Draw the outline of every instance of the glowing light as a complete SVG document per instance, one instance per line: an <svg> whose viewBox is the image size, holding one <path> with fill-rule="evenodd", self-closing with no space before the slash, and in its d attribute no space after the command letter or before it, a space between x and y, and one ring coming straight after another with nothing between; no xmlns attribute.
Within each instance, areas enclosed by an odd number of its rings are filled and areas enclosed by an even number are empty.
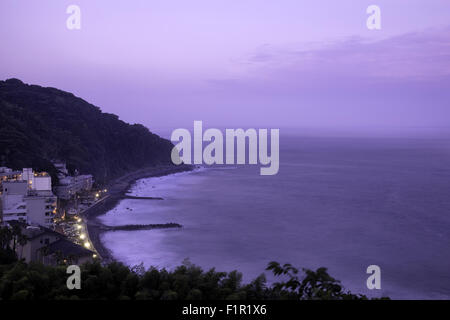
<svg viewBox="0 0 450 320"><path fill-rule="evenodd" d="M79 218L78 217L77 222L81 223L79 222L82 222L82 220L83 219Z"/></svg>
<svg viewBox="0 0 450 320"><path fill-rule="evenodd" d="M97 255L95 254L93 254L93 258L97 258Z"/></svg>
<svg viewBox="0 0 450 320"><path fill-rule="evenodd" d="M82 227L81 225L76 225L76 227L79 231Z"/></svg>
<svg viewBox="0 0 450 320"><path fill-rule="evenodd" d="M81 234L80 237L80 239L84 240L86 237L86 235L85 234Z"/></svg>
<svg viewBox="0 0 450 320"><path fill-rule="evenodd" d="M91 247L90 243L86 241L84 244L84 245L86 248L90 248Z"/></svg>

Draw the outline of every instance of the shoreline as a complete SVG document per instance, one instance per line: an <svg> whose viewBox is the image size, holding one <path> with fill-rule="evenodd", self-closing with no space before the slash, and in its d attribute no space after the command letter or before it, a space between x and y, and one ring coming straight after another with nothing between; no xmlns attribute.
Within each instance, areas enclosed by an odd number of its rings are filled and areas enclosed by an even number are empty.
<svg viewBox="0 0 450 320"><path fill-rule="evenodd" d="M149 167L138 170L125 175L114 180L107 185L108 194L105 198L83 212L81 216L85 224L89 239L94 248L97 252L100 258L103 263L109 263L115 261L115 259L110 251L105 247L101 241L101 234L108 231L108 226L106 226L97 218L113 209L122 199L126 198L126 194L133 184L140 179L165 176L176 173L190 171L194 170L195 166L185 165L176 166L172 165L167 165L165 166Z"/></svg>

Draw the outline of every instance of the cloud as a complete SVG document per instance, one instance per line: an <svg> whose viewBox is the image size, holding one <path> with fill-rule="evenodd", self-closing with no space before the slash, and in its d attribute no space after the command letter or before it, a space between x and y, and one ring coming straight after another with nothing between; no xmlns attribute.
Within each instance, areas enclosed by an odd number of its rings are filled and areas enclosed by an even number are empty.
<svg viewBox="0 0 450 320"><path fill-rule="evenodd" d="M330 77L337 78L356 78L378 80L432 80L450 76L450 27L442 29L431 29L420 32L410 33L378 41L369 41L359 37L355 37L337 42L325 44L320 48L311 49L309 45L298 47L275 47L266 45L260 48L246 59L249 66L249 75L264 76L270 76L275 80L281 78L293 78L296 74L298 79L321 79Z"/></svg>
<svg viewBox="0 0 450 320"><path fill-rule="evenodd" d="M450 98L450 28L435 29L401 35L377 41L371 41L358 37L351 38L326 44L310 43L299 46L284 46L264 45L237 62L241 70L240 74L234 74L231 81L225 75L222 80L209 81L216 105L222 105L229 110L239 110L243 118L277 122L294 126L305 125L330 126L367 126L450 126L450 109L448 105Z"/></svg>

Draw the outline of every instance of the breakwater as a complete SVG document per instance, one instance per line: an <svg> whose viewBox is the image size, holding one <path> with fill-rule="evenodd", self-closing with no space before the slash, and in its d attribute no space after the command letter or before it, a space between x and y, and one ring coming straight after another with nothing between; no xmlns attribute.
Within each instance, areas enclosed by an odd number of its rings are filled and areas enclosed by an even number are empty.
<svg viewBox="0 0 450 320"><path fill-rule="evenodd" d="M105 231L127 231L144 230L161 229L178 228L182 228L182 225L181 225L177 223L166 223L164 224L156 224L134 225L113 226L109 226L103 225L99 227L100 230Z"/></svg>

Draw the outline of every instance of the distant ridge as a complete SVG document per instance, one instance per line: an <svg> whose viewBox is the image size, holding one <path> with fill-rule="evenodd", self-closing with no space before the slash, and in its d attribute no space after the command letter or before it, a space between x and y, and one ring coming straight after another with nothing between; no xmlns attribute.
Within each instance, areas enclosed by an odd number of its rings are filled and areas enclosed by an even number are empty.
<svg viewBox="0 0 450 320"><path fill-rule="evenodd" d="M139 124L130 125L120 120L117 115L104 113L97 107L70 93L56 89L26 84L18 79L0 80L0 166L6 166L16 169L32 167L38 170L46 170L55 176L55 169L49 160L58 159L66 161L69 169L77 169L82 173L92 173L97 181L103 182L143 167L171 163L170 152L173 146L171 142L152 133L145 127Z"/></svg>

